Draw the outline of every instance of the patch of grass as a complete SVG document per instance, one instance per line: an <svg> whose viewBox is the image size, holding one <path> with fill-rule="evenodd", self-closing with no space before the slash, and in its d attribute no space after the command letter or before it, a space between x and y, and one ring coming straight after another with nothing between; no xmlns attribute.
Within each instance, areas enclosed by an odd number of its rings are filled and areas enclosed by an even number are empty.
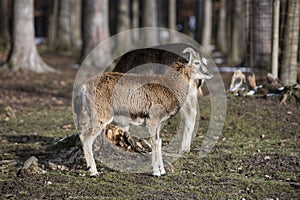
<svg viewBox="0 0 300 200"><path fill-rule="evenodd" d="M97 163L101 176L94 178L80 177L81 171L73 171L48 170L43 174L31 174L20 176L16 176L17 165L9 166L0 165L0 185L1 193L0 198L25 199L31 198L36 199L172 199L262 199L270 198L289 199L297 199L300 193L299 188L300 154L298 146L300 139L299 127L294 125L299 119L299 111L291 107L283 107L276 111L272 106L274 101L266 102L254 99L232 99L228 101L228 110L223 131L213 150L203 158L198 155L209 124L210 114L210 106L209 99L204 98L200 103L201 116L198 133L192 145L191 152L186 154L173 163L174 172L170 172L165 176L159 178L153 177L149 174L139 174L115 171L107 168L101 163ZM57 106L50 109L46 108L18 111L17 118L6 122L2 121L0 126L1 152L0 160L8 160L12 159L23 160L32 154L45 153L45 147L61 138L75 133L70 107L64 106ZM166 133L162 135L169 140L176 129L176 120L165 126ZM287 114L288 110L292 110L293 115ZM63 128L70 123L71 127Z"/></svg>
<svg viewBox="0 0 300 200"><path fill-rule="evenodd" d="M0 141L1 139L0 148L1 152L0 158L5 159L26 159L23 154L30 156L30 152L39 151L43 152L46 146L52 144L59 139L75 133L72 116L70 108L65 107L63 108L50 109L35 110L31 112L19 112L16 118L8 121L0 121ZM66 129L63 125L67 125L70 124L71 128Z"/></svg>

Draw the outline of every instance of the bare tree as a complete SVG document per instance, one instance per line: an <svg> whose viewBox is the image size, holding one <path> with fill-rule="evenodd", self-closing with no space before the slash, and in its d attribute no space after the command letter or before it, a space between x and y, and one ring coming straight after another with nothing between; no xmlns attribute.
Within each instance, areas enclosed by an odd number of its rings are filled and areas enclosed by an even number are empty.
<svg viewBox="0 0 300 200"><path fill-rule="evenodd" d="M54 1L49 1L48 7L49 5L50 10L48 18L49 18L48 35L48 40L49 46L55 47L56 34L58 25L58 16L59 4L59 0L52 0Z"/></svg>
<svg viewBox="0 0 300 200"><path fill-rule="evenodd" d="M169 0L169 27L172 30L176 30L176 0ZM172 42L175 38L174 39L174 34L170 34L170 41Z"/></svg>
<svg viewBox="0 0 300 200"><path fill-rule="evenodd" d="M108 13L108 0L83 0L82 3L83 3L82 10L83 8L82 34L83 40L83 44L81 58L85 58L90 51L103 40L109 37ZM104 57L106 55L99 55L99 57L103 56ZM108 51L108 48L107 50L104 51Z"/></svg>
<svg viewBox="0 0 300 200"><path fill-rule="evenodd" d="M0 3L0 37L0 48L5 47L3 48L7 48L10 42L10 37L8 27L8 4L7 0L2 0Z"/></svg>
<svg viewBox="0 0 300 200"><path fill-rule="evenodd" d="M33 16L34 0L20 0L14 1L14 5L13 18L14 19L13 26L13 40L11 52L7 62L5 66L15 71L20 70L27 70L37 72L39 73L44 72L54 72L55 70L47 65L42 59L39 54L36 47L34 38L35 34L33 22Z"/></svg>
<svg viewBox="0 0 300 200"><path fill-rule="evenodd" d="M136 42L138 41L139 37L139 30L137 29L139 26L139 21L140 23L139 16L139 0L133 0L132 3L132 28L136 29L133 33L133 41Z"/></svg>
<svg viewBox="0 0 300 200"><path fill-rule="evenodd" d="M79 48L81 44L81 0L63 0L59 1L55 0L50 3L50 5L52 8L52 12L50 13L49 20L49 34L48 32L49 44L50 46L56 49L65 50L72 50L76 47Z"/></svg>
<svg viewBox="0 0 300 200"><path fill-rule="evenodd" d="M158 19L157 12L158 8L157 1L155 0L146 0L144 1L143 16L143 25L146 27L157 27L158 25ZM143 32L145 33L143 41L147 44L146 45L152 46L158 44L159 38L159 34L158 32L154 32L150 31L152 32Z"/></svg>
<svg viewBox="0 0 300 200"><path fill-rule="evenodd" d="M290 85L291 84L295 84L297 81L297 60L298 54L299 32L299 22L300 24L299 16L300 4L299 0L289 0L288 7L288 12L285 31L284 30L283 53L282 59L281 72L280 77L284 84Z"/></svg>
<svg viewBox="0 0 300 200"><path fill-rule="evenodd" d="M169 0L169 28L173 30L176 30L176 0Z"/></svg>
<svg viewBox="0 0 300 200"><path fill-rule="evenodd" d="M81 7L82 3L82 0L71 0L71 34L72 48L74 48L77 50L81 49L82 42L81 29L81 15L82 11Z"/></svg>
<svg viewBox="0 0 300 200"><path fill-rule="evenodd" d="M210 50L211 39L212 27L212 1L210 0L204 0L204 19L202 41L201 43L204 48L208 51Z"/></svg>
<svg viewBox="0 0 300 200"><path fill-rule="evenodd" d="M278 71L279 45L279 31L280 13L280 0L274 0L273 7L273 25L272 30L273 28L272 35L273 39L272 40L272 74L277 80L278 76Z"/></svg>
<svg viewBox="0 0 300 200"><path fill-rule="evenodd" d="M130 10L130 1L128 0L121 0L123 1L119 1L118 10L119 10L118 15L117 29L117 33L131 29L130 28L130 18L129 14ZM131 43L131 35L127 34L122 34L121 37L118 38L120 39L118 42L118 49L121 50L129 47Z"/></svg>
<svg viewBox="0 0 300 200"><path fill-rule="evenodd" d="M219 14L218 19L218 24L217 41L217 46L219 50L220 51L221 51L225 56L227 52L226 27L226 0L220 0Z"/></svg>
<svg viewBox="0 0 300 200"><path fill-rule="evenodd" d="M58 26L56 36L57 37L56 44L55 43L56 48L64 50L70 50L72 45L71 38L71 16L70 18L71 12L71 0L60 0L58 21Z"/></svg>
<svg viewBox="0 0 300 200"><path fill-rule="evenodd" d="M272 42L271 37L272 12L272 2L271 0L265 1L258 0L254 0L252 1L253 5L252 4L253 12L253 20L252 24L253 30L253 39L252 37L253 45L253 66L264 70L269 71L270 64L271 58L271 46Z"/></svg>
<svg viewBox="0 0 300 200"><path fill-rule="evenodd" d="M204 2L203 0L199 0L198 2L197 0L197 7L196 11L197 23L196 33L195 37L198 42L200 43L202 42L203 32L204 16Z"/></svg>
<svg viewBox="0 0 300 200"><path fill-rule="evenodd" d="M243 38L243 16L242 12L243 6L243 1L239 0L234 0L233 3L233 10L231 18L231 23L230 40L230 47L228 50L228 54L227 58L229 63L233 65L239 64L241 61L243 50L242 44Z"/></svg>

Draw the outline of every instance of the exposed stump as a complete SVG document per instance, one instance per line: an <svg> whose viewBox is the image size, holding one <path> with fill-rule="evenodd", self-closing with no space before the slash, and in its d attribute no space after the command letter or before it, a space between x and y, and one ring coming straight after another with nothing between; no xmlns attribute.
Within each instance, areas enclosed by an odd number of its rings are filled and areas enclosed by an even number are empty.
<svg viewBox="0 0 300 200"><path fill-rule="evenodd" d="M284 104L285 105L288 99L295 99L298 109L300 105L300 84L288 85L284 85L279 79L275 78L272 74L268 73L266 79L267 77L268 84L262 85L257 86L255 76L253 73L247 77L247 82L245 76L239 69L232 76L231 84L228 93L230 95L246 97L246 96L261 97L265 97L263 98L274 96L279 97L281 100L280 104Z"/></svg>
<svg viewBox="0 0 300 200"><path fill-rule="evenodd" d="M19 176L23 175L21 176L32 174L36 174L45 173L45 171L40 167L39 167L38 163L38 159L34 156L32 156L29 158L24 162L22 167L18 170L17 175Z"/></svg>
<svg viewBox="0 0 300 200"><path fill-rule="evenodd" d="M105 133L106 136L110 142L124 150L135 152L151 152L151 146L147 140L146 142L146 140L130 134L126 132L125 131L125 130L114 125L111 125L106 128Z"/></svg>
<svg viewBox="0 0 300 200"><path fill-rule="evenodd" d="M288 86L284 87L283 94L282 98L280 103L285 105L287 100L290 98L295 98L297 107L299 108L300 106L300 85L298 84L294 84L296 85Z"/></svg>

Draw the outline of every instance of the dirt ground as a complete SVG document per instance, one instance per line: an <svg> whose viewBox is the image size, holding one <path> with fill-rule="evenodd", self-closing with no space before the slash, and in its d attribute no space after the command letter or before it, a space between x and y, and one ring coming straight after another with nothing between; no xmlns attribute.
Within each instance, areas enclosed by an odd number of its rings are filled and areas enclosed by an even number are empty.
<svg viewBox="0 0 300 200"><path fill-rule="evenodd" d="M198 132L192 146L191 152L178 159L162 178L157 178L145 173L137 174L113 170L100 163L97 163L101 175L92 179L85 174L85 164L80 156L76 157L76 151L70 151L73 157L73 163L66 163L61 156L62 150L53 145L62 138L76 134L73 122L71 107L71 96L74 79L77 71L71 67L75 59L67 54L55 54L47 53L42 55L45 61L52 66L61 70L61 74L35 74L23 72L16 73L0 70L0 199L171 199L300 199L300 111L293 100L288 101L287 105L279 105L280 101L277 97L267 98L248 98L236 97L227 98L227 114L223 131L213 151L205 157L199 157L199 149L207 130L210 118L210 100L208 95L200 98L201 119ZM27 159L34 155L38 160L36 165L26 170L20 170ZM167 133L174 131L173 123L169 123L162 132ZM225 74L224 78L227 88L231 74Z"/></svg>

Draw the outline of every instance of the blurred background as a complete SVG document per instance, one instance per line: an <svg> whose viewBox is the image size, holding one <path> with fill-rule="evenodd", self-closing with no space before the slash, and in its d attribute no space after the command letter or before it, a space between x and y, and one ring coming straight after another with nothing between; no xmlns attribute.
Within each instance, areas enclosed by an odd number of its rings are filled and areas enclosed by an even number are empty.
<svg viewBox="0 0 300 200"><path fill-rule="evenodd" d="M299 0L108 0L34 0L34 32L36 45L43 45L48 50L68 52L75 54L79 63L99 42L122 31L140 27L163 27L181 32L193 38L203 46L210 54L218 66L224 66L220 70L231 71L231 67L243 67L244 71L255 72L264 75L268 72L272 72L274 76L279 78L287 84L295 84L299 75L299 59L300 55L299 46L299 4ZM2 51L11 48L14 23L14 0L0 0L0 46ZM167 30L151 36L154 41L162 41L179 42ZM144 42L137 31L131 38L123 41L117 45L131 45L129 43Z"/></svg>

